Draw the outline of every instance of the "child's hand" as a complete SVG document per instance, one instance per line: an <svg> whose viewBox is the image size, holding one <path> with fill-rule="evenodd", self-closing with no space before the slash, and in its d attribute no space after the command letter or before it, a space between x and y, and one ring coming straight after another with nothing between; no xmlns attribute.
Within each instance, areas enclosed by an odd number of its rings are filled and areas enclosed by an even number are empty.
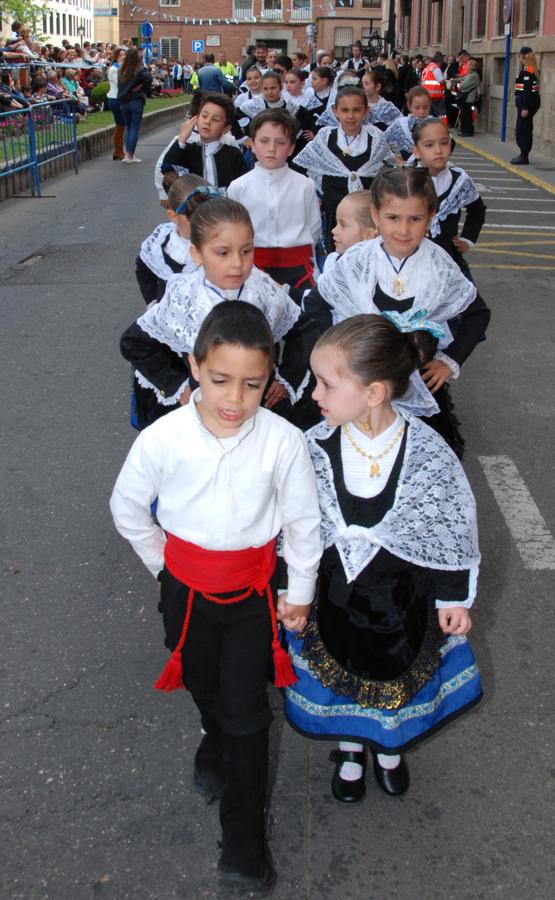
<svg viewBox="0 0 555 900"><path fill-rule="evenodd" d="M247 149L252 150L252 145L253 147L252 140L249 138L247 138L243 143L243 147Z"/></svg>
<svg viewBox="0 0 555 900"><path fill-rule="evenodd" d="M280 402L288 396L286 388L277 381L274 381L266 393L265 398L264 406L269 409L272 409L276 404Z"/></svg>
<svg viewBox="0 0 555 900"><path fill-rule="evenodd" d="M179 403L183 406L188 404L192 393L191 389L188 384L184 389L182 393L179 398Z"/></svg>
<svg viewBox="0 0 555 900"><path fill-rule="evenodd" d="M315 136L313 132L310 130L306 130L304 131L303 132L303 138L307 141L309 142L313 140Z"/></svg>
<svg viewBox="0 0 555 900"><path fill-rule="evenodd" d="M181 125L179 130L178 139L179 143L183 144L187 142L193 132L198 120L198 115L184 121Z"/></svg>
<svg viewBox="0 0 555 900"><path fill-rule="evenodd" d="M277 607L277 618L288 630L295 631L301 631L305 626L310 613L311 605L309 604L301 606L286 603L287 593L279 595Z"/></svg>
<svg viewBox="0 0 555 900"><path fill-rule="evenodd" d="M468 611L465 607L453 607L449 608L441 608L437 610L439 625L444 634L463 635L467 634L470 630L472 626L471 618Z"/></svg>
<svg viewBox="0 0 555 900"><path fill-rule="evenodd" d="M461 253L465 253L470 249L470 245L466 241L462 240L458 237L453 237L452 242L456 249Z"/></svg>
<svg viewBox="0 0 555 900"><path fill-rule="evenodd" d="M437 359L433 359L425 365L421 372L422 379L432 394L436 393L443 384L451 377L453 373L450 367L442 361Z"/></svg>

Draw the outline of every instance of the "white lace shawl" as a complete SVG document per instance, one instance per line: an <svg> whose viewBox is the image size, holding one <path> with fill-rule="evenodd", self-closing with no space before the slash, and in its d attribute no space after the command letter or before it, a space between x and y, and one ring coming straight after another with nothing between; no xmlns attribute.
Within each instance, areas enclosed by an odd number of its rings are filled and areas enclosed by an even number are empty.
<svg viewBox="0 0 555 900"><path fill-rule="evenodd" d="M382 132L371 124L364 127L372 141L370 158L355 172L351 172L333 152L329 149L328 144L329 137L333 129L330 127L322 128L315 137L294 159L295 164L305 168L315 184L317 189L321 191L323 175L348 178L348 193L363 190L362 177L374 177L382 168L385 160L391 159L391 154Z"/></svg>
<svg viewBox="0 0 555 900"><path fill-rule="evenodd" d="M183 265L182 274L194 272L197 268L189 253L190 242L178 235L176 227L173 222L168 221L159 225L142 243L140 251L140 258L156 276L166 281L171 277L176 274L167 263L164 257L163 246L166 238L170 236L166 250L167 254L179 264Z"/></svg>
<svg viewBox="0 0 555 900"><path fill-rule="evenodd" d="M401 112L394 104L383 97L380 97L376 105L370 109L366 121L371 124L374 124L378 122L388 125L401 117Z"/></svg>
<svg viewBox="0 0 555 900"><path fill-rule="evenodd" d="M185 354L192 351L200 326L211 309L222 301L222 296L205 285L205 271L200 267L196 272L186 275L179 275L170 280L165 293L160 303L153 305L137 320L137 324L151 337L167 345L176 353ZM288 333L299 317L301 310L285 291L264 272L254 267L241 292L241 300L251 303L262 311L268 320L275 342L279 341Z"/></svg>
<svg viewBox="0 0 555 900"><path fill-rule="evenodd" d="M397 146L402 151L411 153L414 145L414 141L411 128L417 123L418 119L410 115L396 118L388 127L384 133L387 143L391 146Z"/></svg>
<svg viewBox="0 0 555 900"><path fill-rule="evenodd" d="M306 439L316 473L322 517L322 537L325 548L336 545L348 582L354 581L382 547L394 555L416 565L447 571L470 570L469 595L464 605L470 606L475 597L480 559L475 501L461 464L442 438L422 421L404 416L409 423L406 450L392 507L378 524L369 528L346 524L337 499L332 468L328 455L316 441L329 439L334 430L322 422L307 432Z"/></svg>
<svg viewBox="0 0 555 900"><path fill-rule="evenodd" d="M467 172L458 167L452 167L451 171L459 173L459 176L452 186L448 194L441 202L439 208L430 225L430 233L433 238L437 237L441 230L441 223L450 215L457 212L464 207L480 198L480 194L474 182Z"/></svg>
<svg viewBox="0 0 555 900"><path fill-rule="evenodd" d="M290 100L285 102L285 107L267 107L263 95L255 95L252 99L248 100L241 105L240 111L242 114L250 119L254 118L256 114L268 108L284 108L293 115L294 115L299 105Z"/></svg>
<svg viewBox="0 0 555 900"><path fill-rule="evenodd" d="M464 276L457 265L445 251L428 239L424 239L416 252L413 265L413 279L417 287L412 307L425 309L428 317L443 325L446 333L439 343L440 349L445 349L452 340L452 335L446 323L466 309L475 298L477 293L476 287ZM324 271L318 279L318 292L331 307L334 324L355 315L364 313L381 314L373 300L377 280L376 267L377 255L382 253L382 237L371 240L360 242L347 250L329 272Z"/></svg>

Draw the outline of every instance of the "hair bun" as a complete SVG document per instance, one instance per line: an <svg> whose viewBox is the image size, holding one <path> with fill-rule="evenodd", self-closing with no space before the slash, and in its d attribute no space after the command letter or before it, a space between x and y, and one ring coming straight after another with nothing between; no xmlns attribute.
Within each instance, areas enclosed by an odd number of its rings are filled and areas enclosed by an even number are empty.
<svg viewBox="0 0 555 900"><path fill-rule="evenodd" d="M417 361L417 368L421 368L427 364L433 357L437 348L438 340L429 331L419 331L404 333L407 339L411 345Z"/></svg>

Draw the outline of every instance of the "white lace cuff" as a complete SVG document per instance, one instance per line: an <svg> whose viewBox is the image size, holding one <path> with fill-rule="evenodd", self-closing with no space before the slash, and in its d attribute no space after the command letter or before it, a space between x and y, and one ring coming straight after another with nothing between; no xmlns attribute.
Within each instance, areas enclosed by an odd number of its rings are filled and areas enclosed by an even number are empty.
<svg viewBox="0 0 555 900"><path fill-rule="evenodd" d="M179 399L183 391L189 385L189 379L185 380L183 384L178 389L176 393L170 397L168 397L145 378L137 369L135 372L135 376L142 387L152 390L156 397L158 403L164 406L172 406L179 402Z"/></svg>
<svg viewBox="0 0 555 900"><path fill-rule="evenodd" d="M301 399L305 389L308 384L310 377L310 371L307 371L297 391L295 391L292 387L280 374L278 369L276 369L274 375L276 381L286 389L291 403L293 405Z"/></svg>
<svg viewBox="0 0 555 900"><path fill-rule="evenodd" d="M453 374L453 379L457 379L460 374L460 366L454 360L441 350L435 352L434 358L446 364L451 370Z"/></svg>
<svg viewBox="0 0 555 900"><path fill-rule="evenodd" d="M446 608L450 608L463 607L467 609L471 608L474 602L471 598L464 601L443 601L436 598L435 605L436 609Z"/></svg>

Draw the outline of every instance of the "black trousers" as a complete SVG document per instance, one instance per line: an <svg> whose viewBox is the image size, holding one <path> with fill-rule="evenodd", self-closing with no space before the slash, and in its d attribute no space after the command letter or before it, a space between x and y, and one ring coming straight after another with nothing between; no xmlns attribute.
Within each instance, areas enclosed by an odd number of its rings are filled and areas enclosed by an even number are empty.
<svg viewBox="0 0 555 900"><path fill-rule="evenodd" d="M201 715L204 727L208 730L211 723L215 723L221 731L234 736L250 735L268 727L273 718L267 698L267 684L272 668L272 633L267 598L255 592L247 598L237 603L222 605L208 601L200 593L195 593L191 618L185 645L182 652L184 681ZM187 608L189 588L164 569L162 577L159 609L163 616L167 647L172 651L178 644ZM274 597L278 577L271 580ZM229 597L242 593L238 591L220 596Z"/></svg>
<svg viewBox="0 0 555 900"><path fill-rule="evenodd" d="M522 154L528 155L532 149L533 139L533 118L536 112L529 109L528 116L523 117L520 109L517 109L517 116L515 128L515 136L516 142Z"/></svg>
<svg viewBox="0 0 555 900"><path fill-rule="evenodd" d="M472 103L462 103L460 110L460 126L461 134L470 136L474 135L474 127L472 115Z"/></svg>

